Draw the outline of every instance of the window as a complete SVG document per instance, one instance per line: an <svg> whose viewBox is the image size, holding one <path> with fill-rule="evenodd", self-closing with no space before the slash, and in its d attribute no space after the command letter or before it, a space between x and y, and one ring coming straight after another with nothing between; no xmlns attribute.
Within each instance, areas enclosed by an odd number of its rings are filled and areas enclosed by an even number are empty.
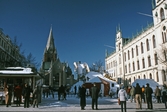
<svg viewBox="0 0 167 112"><path fill-rule="evenodd" d="M162 7L160 10L161 21L163 21L165 18L164 11Z"/></svg>
<svg viewBox="0 0 167 112"><path fill-rule="evenodd" d="M138 46L136 44L136 56L138 56Z"/></svg>
<svg viewBox="0 0 167 112"><path fill-rule="evenodd" d="M126 51L124 54L124 61L126 61Z"/></svg>
<svg viewBox="0 0 167 112"><path fill-rule="evenodd" d="M164 51L164 57L165 61L167 61L167 57L165 49Z"/></svg>
<svg viewBox="0 0 167 112"><path fill-rule="evenodd" d="M134 56L133 47L131 51L132 51L132 58L134 58Z"/></svg>
<svg viewBox="0 0 167 112"><path fill-rule="evenodd" d="M128 49L128 61L130 58L130 51Z"/></svg>
<svg viewBox="0 0 167 112"><path fill-rule="evenodd" d="M140 68L139 59L137 62L138 71Z"/></svg>
<svg viewBox="0 0 167 112"><path fill-rule="evenodd" d="M159 78L158 73L157 71L156 74L157 82L159 82Z"/></svg>
<svg viewBox="0 0 167 112"><path fill-rule="evenodd" d="M141 53L144 53L143 44L141 41Z"/></svg>
<svg viewBox="0 0 167 112"><path fill-rule="evenodd" d="M131 73L131 67L129 62L129 73Z"/></svg>
<svg viewBox="0 0 167 112"><path fill-rule="evenodd" d="M133 61L133 71L135 71L135 63Z"/></svg>
<svg viewBox="0 0 167 112"><path fill-rule="evenodd" d="M142 62L143 68L145 68L145 61L143 57Z"/></svg>
<svg viewBox="0 0 167 112"><path fill-rule="evenodd" d="M149 40L147 38L146 43L147 51L151 50L150 49L149 44Z"/></svg>
<svg viewBox="0 0 167 112"><path fill-rule="evenodd" d="M152 74L150 72L150 79L152 79Z"/></svg>
<svg viewBox="0 0 167 112"><path fill-rule="evenodd" d="M148 67L152 66L151 65L151 59L149 55L148 57Z"/></svg>
<svg viewBox="0 0 167 112"><path fill-rule="evenodd" d="M153 42L153 48L156 48L156 42L154 34L152 38Z"/></svg>
<svg viewBox="0 0 167 112"><path fill-rule="evenodd" d="M144 74L143 78L146 79L146 76Z"/></svg>
<svg viewBox="0 0 167 112"><path fill-rule="evenodd" d="M158 59L157 54L154 54L155 64L156 66L158 63Z"/></svg>

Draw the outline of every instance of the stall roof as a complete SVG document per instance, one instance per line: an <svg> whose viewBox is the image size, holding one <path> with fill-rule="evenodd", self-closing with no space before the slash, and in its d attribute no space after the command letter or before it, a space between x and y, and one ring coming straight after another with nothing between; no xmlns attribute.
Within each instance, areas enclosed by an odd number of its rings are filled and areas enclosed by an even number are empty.
<svg viewBox="0 0 167 112"><path fill-rule="evenodd" d="M7 74L12 75L24 75L22 74L31 75L36 75L37 73L32 72L32 68L16 67L8 67L4 69L0 69L0 73L1 77L3 75L9 75Z"/></svg>

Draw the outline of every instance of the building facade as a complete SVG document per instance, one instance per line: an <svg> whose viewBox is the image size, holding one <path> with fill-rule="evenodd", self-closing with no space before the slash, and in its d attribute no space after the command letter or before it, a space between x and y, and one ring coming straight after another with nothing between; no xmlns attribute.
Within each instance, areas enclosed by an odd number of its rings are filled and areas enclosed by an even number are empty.
<svg viewBox="0 0 167 112"><path fill-rule="evenodd" d="M120 29L120 28L117 29L115 43L116 48L114 52L113 52L109 54L106 50L106 55L105 62L106 70L110 76L114 79L118 81L118 83L126 85L130 85L137 79L153 79L161 85L166 84L167 84L167 0L154 0L152 4L152 10L153 24L150 24L140 32L133 37L131 38L124 38Z"/></svg>
<svg viewBox="0 0 167 112"><path fill-rule="evenodd" d="M1 28L0 33L0 68L2 68L12 66L19 66L20 62L20 54L18 46L14 44L13 43L11 40L11 38L7 35L4 34Z"/></svg>
<svg viewBox="0 0 167 112"><path fill-rule="evenodd" d="M68 75L67 72L69 69L69 67L67 63L65 62L61 62L59 58L58 57L57 49L56 48L54 42L53 34L52 29L52 27L51 27L49 35L47 42L46 47L44 50L43 58L42 63L40 70L40 73L42 73L44 77L43 83L44 85L48 85L54 87L56 89L60 88L58 87L62 85L66 86L70 86L69 87L73 85L74 81L74 76L72 74Z"/></svg>

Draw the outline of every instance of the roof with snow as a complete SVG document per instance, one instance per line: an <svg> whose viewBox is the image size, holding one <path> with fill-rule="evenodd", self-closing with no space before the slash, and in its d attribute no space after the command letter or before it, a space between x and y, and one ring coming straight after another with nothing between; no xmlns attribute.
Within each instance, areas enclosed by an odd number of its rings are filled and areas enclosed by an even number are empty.
<svg viewBox="0 0 167 112"><path fill-rule="evenodd" d="M8 67L4 69L0 69L0 76L2 76L5 75L3 76L10 75L37 75L37 73L34 73L32 70L32 68L16 67Z"/></svg>

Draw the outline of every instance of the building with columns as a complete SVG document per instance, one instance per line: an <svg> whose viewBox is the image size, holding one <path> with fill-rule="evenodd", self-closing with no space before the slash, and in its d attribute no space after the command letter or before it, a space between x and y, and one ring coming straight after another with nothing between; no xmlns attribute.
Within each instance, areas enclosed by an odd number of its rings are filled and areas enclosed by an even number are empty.
<svg viewBox="0 0 167 112"><path fill-rule="evenodd" d="M42 84L54 87L54 88L59 89L57 88L61 85L65 85L64 86L66 85L69 86L73 85L74 80L74 76L72 74L68 75L67 72L70 69L67 63L65 62L61 62L58 56L57 50L54 43L54 39L52 30L52 26L50 29L50 31L46 46L44 50L43 58L40 70L40 73L43 74L44 79L42 83Z"/></svg>
<svg viewBox="0 0 167 112"><path fill-rule="evenodd" d="M110 76L114 79L118 81L118 83L126 85L130 85L137 79L153 79L161 85L166 84L167 84L167 0L153 0L152 7L152 11L153 23L149 25L140 32L134 36L130 38L124 38L123 36L120 28L117 29L115 43L115 51L111 53L106 52L105 62L106 70Z"/></svg>

